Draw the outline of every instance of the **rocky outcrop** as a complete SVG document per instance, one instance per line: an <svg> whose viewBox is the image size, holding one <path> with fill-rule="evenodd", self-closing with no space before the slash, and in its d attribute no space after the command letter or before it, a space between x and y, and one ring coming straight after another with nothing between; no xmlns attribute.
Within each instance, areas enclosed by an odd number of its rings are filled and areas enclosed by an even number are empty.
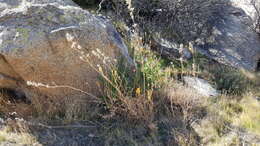
<svg viewBox="0 0 260 146"><path fill-rule="evenodd" d="M248 70L253 71L257 70L258 64L260 57L260 41L259 37L255 31L251 29L252 20L250 18L242 9L236 8L232 6L223 7L222 11L216 14L215 19L211 24L213 28L212 31L212 35L208 38L206 42L201 42L197 39L198 47L199 51L204 54L211 58L212 58L221 63L232 66L238 68L242 68Z"/></svg>
<svg viewBox="0 0 260 146"><path fill-rule="evenodd" d="M251 3L252 0L240 0L210 1L212 2L198 0L178 1L158 1L151 3L146 0L138 1L132 0L125 3L129 3L130 8L128 14L132 12L133 18L132 18L138 27L142 28L141 32L150 34L152 42L152 49L156 51L170 59L180 58L180 51L176 42L181 43L186 43L194 41L195 47L201 53L223 64L252 71L259 70L260 50L260 40L258 35L253 28L257 20L257 11ZM169 43L174 45L167 45L160 40L168 40ZM158 39L152 40L155 34L160 34ZM259 0L254 0L257 7L260 4ZM147 40L146 36L143 37Z"/></svg>
<svg viewBox="0 0 260 146"><path fill-rule="evenodd" d="M9 88L17 90L24 91L27 96L33 95L33 91L28 88L34 86L41 95L60 99L66 97L75 98L78 96L92 95L97 95L97 89L98 73L93 69L103 67L103 70L107 66L114 63L121 58L130 66L134 64L128 54L127 48L122 41L120 36L109 22L105 19L94 16L87 11L83 10L77 6L70 0L9 0L7 1L0 1L0 84L1 88Z"/></svg>

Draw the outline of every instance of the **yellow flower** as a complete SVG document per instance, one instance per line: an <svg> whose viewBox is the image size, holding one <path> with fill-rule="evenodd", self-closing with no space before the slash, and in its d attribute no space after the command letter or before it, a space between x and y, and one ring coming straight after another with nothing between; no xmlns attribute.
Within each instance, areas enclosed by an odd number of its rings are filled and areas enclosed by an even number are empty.
<svg viewBox="0 0 260 146"><path fill-rule="evenodd" d="M193 54L195 53L195 50L192 43L189 43L189 48L188 46L189 51Z"/></svg>
<svg viewBox="0 0 260 146"><path fill-rule="evenodd" d="M139 47L139 51L142 52L145 50L142 46L140 49Z"/></svg>
<svg viewBox="0 0 260 146"><path fill-rule="evenodd" d="M141 94L141 89L139 88L137 88L135 92L136 92L136 96L140 96Z"/></svg>
<svg viewBox="0 0 260 146"><path fill-rule="evenodd" d="M98 69L100 73L103 73L103 70L101 66L98 66Z"/></svg>
<svg viewBox="0 0 260 146"><path fill-rule="evenodd" d="M118 74L116 70L112 70L112 73L113 75L117 75Z"/></svg>
<svg viewBox="0 0 260 146"><path fill-rule="evenodd" d="M148 90L147 93L147 97L150 102L152 100L152 96L153 90Z"/></svg>

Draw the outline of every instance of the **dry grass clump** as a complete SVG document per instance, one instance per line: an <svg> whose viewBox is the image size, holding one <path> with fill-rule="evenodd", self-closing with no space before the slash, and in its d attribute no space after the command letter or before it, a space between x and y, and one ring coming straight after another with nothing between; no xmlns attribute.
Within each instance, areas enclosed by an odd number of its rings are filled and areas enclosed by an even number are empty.
<svg viewBox="0 0 260 146"><path fill-rule="evenodd" d="M177 106L183 115L184 121L188 123L186 124L189 124L198 118L197 116L202 112L203 107L204 107L207 100L206 98L198 94L197 93L197 92L190 88L182 85L180 84L175 84L170 87L166 88L163 91L163 95L164 93L166 98L170 103L172 112L175 112L176 110L174 106L174 105Z"/></svg>
<svg viewBox="0 0 260 146"><path fill-rule="evenodd" d="M142 96L136 98L130 99L126 98L124 101L125 104L120 108L118 108L118 112L117 114L126 118L127 120L135 122L148 123L150 123L154 118L154 110L153 103L145 98L144 96Z"/></svg>
<svg viewBox="0 0 260 146"><path fill-rule="evenodd" d="M236 143L242 143L247 142L253 145L257 140L251 141L247 137L258 137L259 142L259 137L260 133L259 128L259 122L260 118L257 112L259 107L259 101L255 97L255 93L249 92L238 97L238 95L223 95L215 99L210 100L207 107L207 119L204 119L201 125L208 128L199 131L202 137L208 137L208 141L203 141L211 144L215 143L223 144L223 140L227 137L236 139L239 141Z"/></svg>
<svg viewBox="0 0 260 146"><path fill-rule="evenodd" d="M147 86L149 85L144 83L143 77L140 73L140 71L133 72L125 70L118 70L118 68L112 68L111 73L105 74L102 71L102 85L103 85L102 89L103 93L102 100L106 107L110 112L110 114L124 117L126 119L131 121L135 121L150 122L153 117L152 95L153 89Z"/></svg>
<svg viewBox="0 0 260 146"><path fill-rule="evenodd" d="M170 76L169 68L164 68L164 62L156 55L150 51L140 47L135 52L135 60L137 64L136 68L132 70L123 64L117 64L106 66L109 64L101 64L97 66L93 65L90 60L84 58L96 71L100 76L100 87L102 95L100 98L102 112L99 113L102 119L108 122L106 124L112 123L113 128L104 128L108 133L103 135L107 141L108 145L121 143L123 141L127 141L127 144L142 143L149 139L152 141L147 144L166 144L175 145L182 142L191 144L196 142L196 136L189 128L189 124L197 118L202 110L203 99L191 89L187 88L180 84L167 84L173 81ZM143 135L140 139L136 138L135 135ZM109 67L109 71L105 69Z"/></svg>
<svg viewBox="0 0 260 146"><path fill-rule="evenodd" d="M260 106L259 101L257 101L256 97L254 94L250 93L246 94L245 94L240 102L239 102L241 110L241 114L239 116L235 117L234 117L233 121L234 125L238 125L246 129L247 129L247 131L255 133L259 135L260 137L260 124L259 126L260 120L260 112L259 114Z"/></svg>
<svg viewBox="0 0 260 146"><path fill-rule="evenodd" d="M23 119L19 119L17 118L15 119L8 119L3 123L1 123L5 125L0 125L0 144L3 145L32 145L38 146L42 145L37 141L36 137L35 137L31 134L28 126Z"/></svg>
<svg viewBox="0 0 260 146"><path fill-rule="evenodd" d="M190 127L192 123L203 117L204 113L204 104L206 99L197 94L193 89L186 87L179 83L173 83L156 92L154 99L156 117L158 124L159 130L163 136L173 137L165 140L168 141L173 139L176 144L183 145L197 145L199 140L199 139L193 131L191 127ZM167 131L170 132L171 133L167 133Z"/></svg>
<svg viewBox="0 0 260 146"><path fill-rule="evenodd" d="M154 91L152 95L148 98L145 94L139 96L129 97L122 97L118 102L122 104L113 104L109 109L109 114L103 117L108 120L113 122L112 126L107 126L112 128L108 130L109 134L105 134L105 139L108 144L122 144L124 140L127 144L164 145L196 145L198 139L195 134L190 128L190 124L194 121L201 116L201 113L203 109L203 103L197 94L190 89L186 88L180 84L173 86L164 90L159 89L159 90Z"/></svg>
<svg viewBox="0 0 260 146"><path fill-rule="evenodd" d="M37 146L40 145L38 146L42 145L38 143L35 137L27 133L19 133L9 132L5 129L0 131L0 144L7 145L33 145Z"/></svg>
<svg viewBox="0 0 260 146"><path fill-rule="evenodd" d="M88 119L88 118L96 115L98 108L96 107L100 105L100 100L96 98L94 100L92 96L87 95L79 96L76 98L65 97L62 99L57 100L57 98L53 97L48 97L44 95L38 94L37 93L37 88L33 87L30 88L35 91L30 96L31 100L31 104L27 106L29 107L28 111L32 112L29 116L23 115L21 115L21 117L25 117L27 119L35 119L49 123L51 123L55 121L64 124L76 121L84 120ZM64 88L64 86L55 86L55 88ZM74 89L77 90L81 90L79 89ZM77 91L80 92L82 91Z"/></svg>

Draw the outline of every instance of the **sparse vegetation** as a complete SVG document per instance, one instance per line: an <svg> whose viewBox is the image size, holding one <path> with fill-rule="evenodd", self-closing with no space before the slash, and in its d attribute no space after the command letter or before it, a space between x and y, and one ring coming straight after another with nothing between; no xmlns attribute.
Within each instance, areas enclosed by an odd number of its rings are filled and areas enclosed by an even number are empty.
<svg viewBox="0 0 260 146"><path fill-rule="evenodd" d="M106 73L103 65L98 66L96 71L100 74L100 86L102 95L90 109L87 100L73 100L67 101L69 106L62 106L57 113L51 113L50 119L43 120L51 124L51 120L58 120L64 123L80 120L93 120L104 125L96 130L96 134L100 135L104 145L188 145L197 145L200 141L190 126L195 122L206 117L210 118L210 123L205 131L207 135L211 135L210 143L221 143L222 138L230 132L230 127L235 126L246 129L253 133L260 134L259 119L258 109L260 104L253 98L253 94L247 95L253 87L247 82L250 80L243 76L243 74L235 70L225 68L210 70L200 67L211 61L199 55L194 60L181 65L177 62L170 62L163 59L155 53L139 44L135 44L135 52L134 56L138 66L133 70L129 70L122 64L118 64L114 66L109 66L110 70ZM219 89L228 94L208 100L197 94L193 90L182 85L179 75L191 75L209 77L212 83L215 83ZM14 140L25 144L30 143L34 143L36 139L32 139L27 134L18 132L16 135L22 138ZM2 132L0 135L1 141L13 141L12 135ZM195 62L198 68L194 73L191 68ZM39 112L36 116L43 118L46 113ZM1 107L4 107L5 100L1 97ZM235 141L239 141L239 136ZM7 112L1 109L1 112Z"/></svg>
<svg viewBox="0 0 260 146"><path fill-rule="evenodd" d="M211 136L210 143L219 143L225 135L230 132L230 127L234 126L247 129L252 132L258 134L260 133L258 123L260 118L257 112L259 105L253 97L254 93L248 95L252 89L256 87L240 72L230 68L221 66L221 68L207 68L206 66L212 62L200 54L194 54L194 59L186 62L181 65L179 61L174 62L163 59L158 55L136 41L132 40L129 47L135 50L133 55L137 64L135 69L130 70L123 64L118 63L94 65L85 56L84 60L90 63L100 76L100 88L103 95L93 101L92 107L88 106L89 101L84 99L71 100L67 101L69 106L62 106L48 113L50 115L46 117L46 113L40 112L32 116L45 117L44 121L51 124L53 120L58 120L63 123L69 123L73 121L88 120L95 121L104 125L96 130L98 135L102 135L99 139L103 140L105 145L136 145L140 144L157 145L197 145L199 140L191 126L197 120L209 117L210 123L205 131ZM199 76L209 79L213 84L215 83L219 90L222 90L224 95L209 100L199 95L192 89L186 87L181 84L181 77L184 75ZM1 108L7 101L1 98ZM4 141L9 138L4 135L1 139ZM7 112L1 109L1 112ZM109 68L108 72L105 68ZM16 111L21 115L20 111Z"/></svg>
<svg viewBox="0 0 260 146"><path fill-rule="evenodd" d="M8 100L13 98L4 93L0 94L0 117L12 121L4 124L0 133L0 143L11 143L27 145L39 144L37 137L32 135L37 131L37 126L52 130L58 127L61 125L76 124L81 131L85 124L90 124L89 130L86 136L93 143L99 145L178 145L182 146L197 145L220 145L224 144L231 145L239 145L246 141L238 135L246 131L255 135L260 135L260 106L259 102L260 90L256 72L252 73L255 78L250 78L241 71L218 63L202 55L194 50L192 44L187 42L204 33L202 29L210 20L202 18L215 14L212 5L222 4L223 1L186 0L176 1L141 0L132 2L135 6L134 13L134 21L146 30L148 26L150 33L157 33L158 28L164 28L162 33L176 34L180 42L186 42L185 46L192 52L193 58L189 60L169 60L164 58L157 52L152 51L146 38L141 37L140 34L132 34L131 39L127 35L127 23L120 21L113 21L114 25L123 36L133 59L135 60L136 66L132 68L122 60L114 60L106 56L98 49L86 54L80 59L88 63L96 72L99 76L99 82L100 96L94 96L86 92L86 96L73 99L66 97L64 101L58 103L40 98L32 98L32 103L30 104ZM217 97L204 97L183 84L182 78L187 75L206 79L222 93ZM100 1L90 1L74 0L85 6L90 5L97 5ZM104 62L103 64L94 64L89 59L89 55L94 55ZM32 123L41 123L28 125L19 123L19 119L14 118L13 111L15 116L24 118ZM112 0L113 7L125 7L125 2ZM204 21L193 26L189 24L200 20ZM184 30L178 29L180 25L188 26ZM224 141L231 135L231 142ZM156 26L159 21L161 26ZM196 8L193 4L199 4ZM121 13L121 9L116 12ZM67 129L72 128L68 125Z"/></svg>
<svg viewBox="0 0 260 146"><path fill-rule="evenodd" d="M15 133L11 131L8 130L8 127L4 128L6 129L1 129L0 134L0 144L7 145L40 145L37 141L37 139L32 135L27 132Z"/></svg>

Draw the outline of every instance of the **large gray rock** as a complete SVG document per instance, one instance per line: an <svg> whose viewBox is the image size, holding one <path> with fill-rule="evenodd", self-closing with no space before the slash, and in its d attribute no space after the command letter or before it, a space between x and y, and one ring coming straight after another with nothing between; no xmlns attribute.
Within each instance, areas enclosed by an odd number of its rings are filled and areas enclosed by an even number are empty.
<svg viewBox="0 0 260 146"><path fill-rule="evenodd" d="M199 45L198 46L199 51L208 56L216 60L221 63L232 66L237 68L241 68L252 71L256 71L260 57L260 39L256 32L251 29L252 24L252 20L242 9L236 8L232 6L225 6L221 11L217 13L215 17L215 21L211 22L211 24L213 27L212 35L207 39L206 43L204 42L197 41Z"/></svg>
<svg viewBox="0 0 260 146"><path fill-rule="evenodd" d="M214 88L205 80L199 78L186 76L184 78L183 76L184 83L189 87L194 89L199 94L206 97L214 96L218 96L219 95L218 91Z"/></svg>
<svg viewBox="0 0 260 146"><path fill-rule="evenodd" d="M58 99L66 97L75 98L78 96L85 96L88 92L97 95L97 89L98 73L93 68L105 67L114 63L121 58L130 66L134 64L128 54L127 48L114 28L106 19L99 18L80 8L70 0L0 0L0 87L14 89L25 92L26 96L32 96L35 89L41 95ZM34 85L33 91L30 87ZM88 64L87 60L91 61Z"/></svg>

